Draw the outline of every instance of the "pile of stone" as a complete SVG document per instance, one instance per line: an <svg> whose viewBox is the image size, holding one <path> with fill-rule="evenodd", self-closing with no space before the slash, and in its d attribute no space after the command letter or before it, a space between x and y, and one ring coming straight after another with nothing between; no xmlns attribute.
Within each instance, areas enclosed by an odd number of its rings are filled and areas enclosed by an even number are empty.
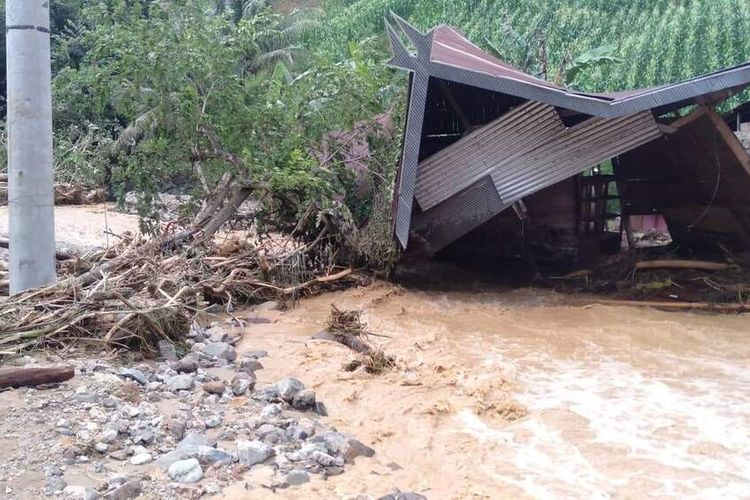
<svg viewBox="0 0 750 500"><path fill-rule="evenodd" d="M40 423L54 428L57 438L41 442L30 432L28 440L39 445L29 446L27 455L16 458L17 467L30 460L31 468L41 465L47 486L40 494L84 499L107 498L126 500L142 493L159 497L195 498L219 492L251 468L269 465L276 471L274 488L283 488L307 483L314 474L325 476L339 475L359 456L372 456L375 451L352 437L327 427L318 418L327 414L326 406L299 380L287 377L268 387L256 388L256 372L263 368L264 351L254 351L239 357L233 345L235 341L220 326L205 330L195 328L191 333L190 352L180 358L172 344L164 343L160 346L163 361L119 368L101 361L79 362L73 390L68 384L48 391L25 390L25 404L40 411ZM81 469L102 475L102 480L95 486L65 482L66 471ZM7 426L28 416L28 408L11 409Z"/></svg>

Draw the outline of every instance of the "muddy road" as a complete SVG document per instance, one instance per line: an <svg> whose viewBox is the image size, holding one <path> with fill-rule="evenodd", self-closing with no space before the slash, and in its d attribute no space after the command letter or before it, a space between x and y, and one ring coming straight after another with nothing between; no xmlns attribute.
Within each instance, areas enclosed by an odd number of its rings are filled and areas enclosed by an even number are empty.
<svg viewBox="0 0 750 500"><path fill-rule="evenodd" d="M747 497L750 493L750 341L750 317L663 312L620 307L569 305L571 297L530 289L473 293L411 290L382 282L373 286L305 299L293 311L267 313L274 323L247 325L241 349L266 349L273 352L258 382L270 382L288 374L307 380L330 408L329 422L343 431L353 432L378 451L374 458L361 459L342 476L316 481L303 490L276 492L277 498L345 498L359 494L383 495L395 488L424 493L428 498L567 497L585 498L704 497ZM337 344L309 338L324 325L331 306L362 309L371 331L384 336L370 339L399 358L399 369L381 376L345 372L342 367L353 355ZM227 491L224 498L249 498L240 484Z"/></svg>

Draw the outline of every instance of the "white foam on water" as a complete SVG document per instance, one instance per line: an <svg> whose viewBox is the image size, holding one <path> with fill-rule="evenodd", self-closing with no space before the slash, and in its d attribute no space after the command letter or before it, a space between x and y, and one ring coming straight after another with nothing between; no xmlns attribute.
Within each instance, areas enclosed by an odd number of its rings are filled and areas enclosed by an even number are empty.
<svg viewBox="0 0 750 500"><path fill-rule="evenodd" d="M626 362L606 357L601 354L574 360L553 358L544 353L534 353L515 361L516 372L525 390L517 397L530 411L529 417L506 430L494 429L469 410L460 413L458 417L465 431L481 440L492 440L506 444L500 448L503 462L511 461L523 479L503 475L499 480L518 486L535 498L557 496L564 492L576 497L609 498L616 487L625 485L632 479L651 480L660 487L649 494L688 498L740 498L750 496L750 366L735 362L724 362L717 358L671 358L663 352L657 369L646 372ZM540 420L540 415L549 410L567 410L584 418L594 439L576 437L571 441L564 438L562 430ZM625 449L626 458L635 460L641 466L632 471L610 470L606 459L588 458L578 449L580 445L604 444L612 450ZM522 431L525 438L519 442L514 436ZM709 447L703 454L693 447Z"/></svg>

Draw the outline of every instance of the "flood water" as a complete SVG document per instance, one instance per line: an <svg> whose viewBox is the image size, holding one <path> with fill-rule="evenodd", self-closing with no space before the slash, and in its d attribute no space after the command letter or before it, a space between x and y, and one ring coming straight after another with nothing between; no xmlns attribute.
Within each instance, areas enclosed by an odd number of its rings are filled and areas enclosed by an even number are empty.
<svg viewBox="0 0 750 500"><path fill-rule="evenodd" d="M358 494L383 495L397 489L420 492L431 499L466 498L645 498L737 498L750 496L750 318L588 305L586 300L536 289L449 291L380 284L305 299L289 312L262 313L276 322L247 325L240 349L267 349L271 354L259 376L259 384L272 383L284 376L296 376L314 388L329 410L328 422L376 449L375 458L359 458L343 475L272 494L279 498L351 498ZM341 366L354 356L343 346L309 338L323 327L332 303L341 308L362 308L370 330L380 336L370 340L399 359L398 369L379 376L344 371ZM269 498L262 475L226 493L226 498Z"/></svg>

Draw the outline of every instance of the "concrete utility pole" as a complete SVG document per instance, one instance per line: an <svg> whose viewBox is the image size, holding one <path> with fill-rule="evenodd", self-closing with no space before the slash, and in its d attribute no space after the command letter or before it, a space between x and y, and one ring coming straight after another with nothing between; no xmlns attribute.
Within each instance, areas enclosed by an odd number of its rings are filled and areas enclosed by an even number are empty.
<svg viewBox="0 0 750 500"><path fill-rule="evenodd" d="M6 0L6 38L8 109L8 165L9 245L10 263L9 290L11 295L32 288L49 284L55 280L54 196L52 164L51 77L49 19L49 0Z"/></svg>

